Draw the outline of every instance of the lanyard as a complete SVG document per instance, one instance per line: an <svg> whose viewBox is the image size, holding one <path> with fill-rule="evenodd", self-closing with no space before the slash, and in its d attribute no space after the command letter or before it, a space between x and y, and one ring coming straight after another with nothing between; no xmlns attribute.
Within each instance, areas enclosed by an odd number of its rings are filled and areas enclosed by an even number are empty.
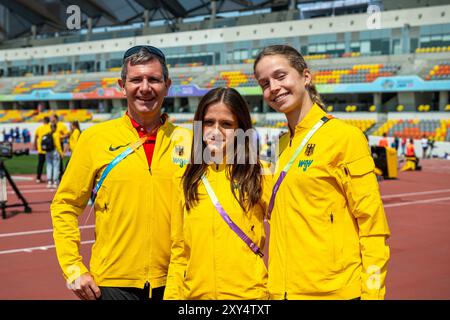
<svg viewBox="0 0 450 320"><path fill-rule="evenodd" d="M130 146L117 156L111 161L103 172L93 191L92 190L91 201L92 205L93 205L97 194L106 177L113 168L121 161L136 150L152 135L157 132L162 125L163 125L167 118L167 114L163 114L160 119L160 123L149 133L139 138L140 139Z"/></svg>
<svg viewBox="0 0 450 320"><path fill-rule="evenodd" d="M270 219L274 204L275 198L281 184L290 168L304 147L317 130L324 124L333 117L329 115L321 118L312 128L307 134L295 151L291 158L280 173L280 174L273 188L268 208L268 219Z"/></svg>
<svg viewBox="0 0 450 320"><path fill-rule="evenodd" d="M202 181L212 202L219 213L223 219L228 225L247 245L253 252L263 258L263 254L260 250L257 244L254 243L240 228L234 223L221 205L219 201L210 184L205 175L202 176Z"/></svg>
<svg viewBox="0 0 450 320"><path fill-rule="evenodd" d="M149 135L144 135L137 141L130 146L117 156L111 161L103 172L93 191L92 192L91 198L92 206L94 202L97 194L106 177L109 173L116 165L130 154L134 152L137 149L147 140L148 136Z"/></svg>

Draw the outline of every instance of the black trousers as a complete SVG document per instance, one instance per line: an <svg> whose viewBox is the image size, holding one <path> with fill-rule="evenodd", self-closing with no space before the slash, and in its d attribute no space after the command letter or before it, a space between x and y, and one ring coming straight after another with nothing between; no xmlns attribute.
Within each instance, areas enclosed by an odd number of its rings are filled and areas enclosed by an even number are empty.
<svg viewBox="0 0 450 320"><path fill-rule="evenodd" d="M62 157L61 159L60 157L60 161L59 176L59 181L61 181L63 174L65 170L65 166L63 162L64 162Z"/></svg>
<svg viewBox="0 0 450 320"><path fill-rule="evenodd" d="M41 177L43 170L44 165L46 157L46 155L44 154L40 154L39 152L38 157L37 174L36 179L41 179Z"/></svg>
<svg viewBox="0 0 450 320"><path fill-rule="evenodd" d="M140 301L149 300L163 300L164 293L165 287L160 287L152 289L152 295L149 299L149 287L147 284L143 289L139 288L115 287L106 287L100 286L101 295L99 300L142 300Z"/></svg>

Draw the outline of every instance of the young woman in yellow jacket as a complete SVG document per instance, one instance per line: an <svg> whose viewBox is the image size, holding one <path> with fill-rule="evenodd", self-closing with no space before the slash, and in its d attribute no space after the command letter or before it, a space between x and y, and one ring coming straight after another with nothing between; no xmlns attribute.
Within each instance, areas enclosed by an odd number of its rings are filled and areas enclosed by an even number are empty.
<svg viewBox="0 0 450 320"><path fill-rule="evenodd" d="M276 45L264 48L255 59L254 68L255 76L263 91L263 98L274 110L284 113L287 119L290 133L280 139L280 154L267 216L271 226L269 253L269 289L272 299L383 299L385 295L385 279L390 250L385 242L389 231L374 171L374 163L370 153L367 141L360 129L346 124L338 119L333 119L323 111L323 104L312 82L312 77L301 54L290 46Z"/></svg>
<svg viewBox="0 0 450 320"><path fill-rule="evenodd" d="M68 145L71 152L73 153L73 152L78 141L79 137L81 133L80 126L78 121L75 121L71 122L71 129L69 139L69 143Z"/></svg>
<svg viewBox="0 0 450 320"><path fill-rule="evenodd" d="M252 132L251 119L246 102L236 90L229 88L216 88L207 93L200 102L194 117L194 143L191 155L191 162L187 167L182 179L178 178L174 182L179 188L178 198L175 202L173 210L178 218L172 221L172 252L165 294L165 299L268 299L267 272L262 255L265 240L264 223L264 214L267 207L270 188L266 187L261 165L257 158L255 145L256 131ZM238 132L248 134L245 143L239 142Z"/></svg>

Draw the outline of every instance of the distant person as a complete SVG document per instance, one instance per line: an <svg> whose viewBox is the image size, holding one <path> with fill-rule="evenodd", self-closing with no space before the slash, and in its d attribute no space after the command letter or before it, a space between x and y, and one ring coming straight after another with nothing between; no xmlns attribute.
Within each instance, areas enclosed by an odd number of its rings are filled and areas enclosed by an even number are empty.
<svg viewBox="0 0 450 320"><path fill-rule="evenodd" d="M78 141L79 137L81 133L80 126L78 121L73 121L71 124L71 129L69 139L69 145L68 143L71 152L73 152Z"/></svg>
<svg viewBox="0 0 450 320"><path fill-rule="evenodd" d="M435 140L433 136L430 136L428 139L428 143L429 151L428 158L432 158L432 153L435 146Z"/></svg>
<svg viewBox="0 0 450 320"><path fill-rule="evenodd" d="M16 127L13 134L13 138L15 138L12 140L16 143L20 143L21 141L20 135L20 131L19 127Z"/></svg>
<svg viewBox="0 0 450 320"><path fill-rule="evenodd" d="M379 140L378 146L381 147L389 147L388 142L387 133L383 133L383 136L381 140Z"/></svg>
<svg viewBox="0 0 450 320"><path fill-rule="evenodd" d="M409 171L420 170L421 168L419 165L419 159L416 155L415 153L414 142L412 138L411 138L406 145L406 161L405 165L401 168L401 171Z"/></svg>
<svg viewBox="0 0 450 320"><path fill-rule="evenodd" d="M14 134L14 129L12 128L10 128L9 133L8 142L9 142L13 143L14 142L15 132Z"/></svg>
<svg viewBox="0 0 450 320"><path fill-rule="evenodd" d="M41 146L42 138L43 136L51 131L49 117L44 117L42 121L42 125L37 128L34 135L34 147L36 151L37 149L38 155L38 161L37 168L36 183L40 183L42 182L41 177L43 170L44 165L46 158L46 151L42 150L42 144Z"/></svg>
<svg viewBox="0 0 450 320"><path fill-rule="evenodd" d="M424 136L423 134L421 141L422 151L423 149L422 159L425 159L427 155L428 145L428 139L425 134Z"/></svg>
<svg viewBox="0 0 450 320"><path fill-rule="evenodd" d="M405 155L405 151L407 140L404 136L401 141L401 154L404 155Z"/></svg>
<svg viewBox="0 0 450 320"><path fill-rule="evenodd" d="M22 131L22 139L24 143L29 143L31 138L30 135L30 133L28 129L26 128L25 127Z"/></svg>
<svg viewBox="0 0 450 320"><path fill-rule="evenodd" d="M393 143L393 148L397 151L398 151L399 145L399 137L396 135L395 135Z"/></svg>
<svg viewBox="0 0 450 320"><path fill-rule="evenodd" d="M406 145L406 154L404 154L408 157L415 157L415 153L414 142L412 138L411 137Z"/></svg>
<svg viewBox="0 0 450 320"><path fill-rule="evenodd" d="M51 132L43 136L41 144L42 144L42 148L46 151L47 173L47 188L57 189L59 182L59 173L60 163L63 159L63 155L64 157L60 136L58 132L56 124L50 123Z"/></svg>
<svg viewBox="0 0 450 320"><path fill-rule="evenodd" d="M78 121L72 121L70 125L70 131L69 136L68 143L64 145L64 152L66 153L68 152L73 153L73 152L78 141L79 137L81 133L80 127Z"/></svg>
<svg viewBox="0 0 450 320"><path fill-rule="evenodd" d="M69 131L67 127L64 123L59 121L59 118L57 114L52 114L50 117L50 121L51 123L56 125L56 131L58 134L60 138L61 145L64 146L64 143L65 139L69 137ZM60 165L59 170L59 176L58 180L61 180L63 174L65 169L64 166L62 159L61 160L59 164Z"/></svg>

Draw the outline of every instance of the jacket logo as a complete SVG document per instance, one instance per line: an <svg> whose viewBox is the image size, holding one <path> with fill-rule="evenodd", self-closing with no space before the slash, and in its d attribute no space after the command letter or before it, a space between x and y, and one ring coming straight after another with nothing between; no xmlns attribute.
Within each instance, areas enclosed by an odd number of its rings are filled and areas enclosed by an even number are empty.
<svg viewBox="0 0 450 320"><path fill-rule="evenodd" d="M175 151L178 156L182 156L184 153L184 146L176 145L175 147Z"/></svg>
<svg viewBox="0 0 450 320"><path fill-rule="evenodd" d="M175 157L174 158L173 156L172 161L174 164L178 164L179 167L182 168L187 164L189 163L189 160Z"/></svg>
<svg viewBox="0 0 450 320"><path fill-rule="evenodd" d="M308 144L305 150L305 155L307 156L311 156L313 154L315 146L315 144Z"/></svg>
<svg viewBox="0 0 450 320"><path fill-rule="evenodd" d="M298 168L302 168L303 166L303 171L305 172L309 167L312 164L313 160L299 160L298 167Z"/></svg>
<svg viewBox="0 0 450 320"><path fill-rule="evenodd" d="M120 148L128 146L130 143L128 143L128 144L116 146L117 147L113 147L111 143L111 146L110 144L109 151L115 151L119 149Z"/></svg>

